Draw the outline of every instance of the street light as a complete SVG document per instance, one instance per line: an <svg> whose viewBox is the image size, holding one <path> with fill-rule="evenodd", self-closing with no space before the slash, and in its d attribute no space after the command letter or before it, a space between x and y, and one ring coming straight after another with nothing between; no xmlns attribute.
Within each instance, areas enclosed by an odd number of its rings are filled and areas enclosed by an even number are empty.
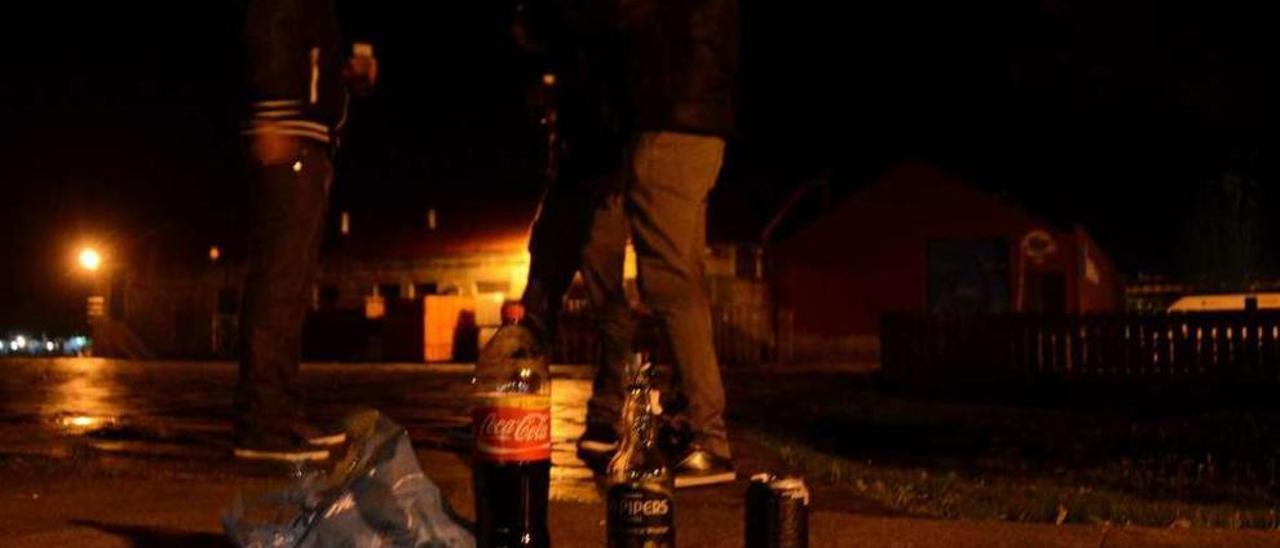
<svg viewBox="0 0 1280 548"><path fill-rule="evenodd" d="M87 246L80 249L76 260L86 274L86 278L90 285L90 293L86 300L86 320L91 331L97 323L105 318L106 306L106 300L103 295L102 285L103 281L98 272L103 266L103 259L100 253L92 247Z"/></svg>
<svg viewBox="0 0 1280 548"><path fill-rule="evenodd" d="M78 260L81 267L90 272L95 272L100 268L102 259L98 252L91 248L85 248L79 253Z"/></svg>

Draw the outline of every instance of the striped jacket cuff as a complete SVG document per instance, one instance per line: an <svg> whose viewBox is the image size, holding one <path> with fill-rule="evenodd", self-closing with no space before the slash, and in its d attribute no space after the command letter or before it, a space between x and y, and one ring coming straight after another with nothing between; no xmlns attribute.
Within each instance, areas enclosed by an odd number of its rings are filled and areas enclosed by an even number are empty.
<svg viewBox="0 0 1280 548"><path fill-rule="evenodd" d="M301 100L265 100L256 102L251 105L251 118L242 125L241 134L250 135L268 132L311 139L328 144L331 139L331 128L326 125L303 118L303 104Z"/></svg>

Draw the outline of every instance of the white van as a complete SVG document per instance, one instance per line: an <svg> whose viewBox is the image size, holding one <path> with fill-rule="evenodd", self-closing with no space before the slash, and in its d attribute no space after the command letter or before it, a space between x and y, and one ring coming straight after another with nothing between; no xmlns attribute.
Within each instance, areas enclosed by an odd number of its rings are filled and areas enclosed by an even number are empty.
<svg viewBox="0 0 1280 548"><path fill-rule="evenodd" d="M1280 293L1235 293L1232 294L1192 295L1181 297L1168 308L1168 312L1214 312L1243 311L1249 309L1263 310L1280 309Z"/></svg>

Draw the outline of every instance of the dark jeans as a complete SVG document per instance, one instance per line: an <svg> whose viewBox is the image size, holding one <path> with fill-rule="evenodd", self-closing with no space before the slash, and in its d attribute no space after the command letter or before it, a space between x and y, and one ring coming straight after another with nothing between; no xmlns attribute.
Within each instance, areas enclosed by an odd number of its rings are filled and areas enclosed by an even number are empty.
<svg viewBox="0 0 1280 548"><path fill-rule="evenodd" d="M588 423L616 427L624 391L625 364L632 350L635 323L623 289L623 267L627 238L632 238L637 254L638 284L643 301L656 318L672 354L678 386L688 404L683 417L697 440L713 453L730 456L723 416L725 402L719 367L714 353L709 305L703 290L703 255L705 248L706 198L720 171L724 144L720 138L667 132L641 134L633 143L622 170L610 179L583 182L584 188L567 185L549 190L531 240L532 263L525 304L532 321L554 325L559 299L571 281L574 271L581 268L599 334L593 395L588 404ZM588 190L593 186L618 190L604 195Z"/></svg>
<svg viewBox="0 0 1280 548"><path fill-rule="evenodd" d="M240 433L281 431L300 416L300 396L295 382L301 359L301 334L318 257L333 170L331 154L327 146L303 140L297 161L276 166L253 165L248 270L244 291L240 330L240 365L236 405L238 416L237 427Z"/></svg>
<svg viewBox="0 0 1280 548"><path fill-rule="evenodd" d="M523 323L532 327L543 343L550 345L555 342L562 300L581 264L581 252L586 242L596 201L600 199L597 188L604 184L604 177L578 176L569 169L562 169L556 180L550 184L544 193L531 231L529 247L531 263L526 287L521 300L525 313Z"/></svg>

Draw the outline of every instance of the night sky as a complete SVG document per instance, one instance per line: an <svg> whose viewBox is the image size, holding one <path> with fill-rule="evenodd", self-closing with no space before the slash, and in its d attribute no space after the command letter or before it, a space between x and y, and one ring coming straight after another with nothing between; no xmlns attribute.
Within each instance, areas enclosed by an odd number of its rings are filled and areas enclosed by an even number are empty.
<svg viewBox="0 0 1280 548"><path fill-rule="evenodd" d="M728 219L714 204L751 204L731 222L753 225L799 182L826 173L837 192L856 189L893 162L926 160L1054 221L1083 223L1127 272L1178 272L1175 254L1195 186L1232 169L1261 182L1264 213L1276 212L1273 109L1265 103L1275 63L1263 57L1276 12L1267 2L1060 0L985 2L793 2L743 0L743 56L739 127L713 207L713 219ZM202 255L210 243L239 244L245 185L238 166L237 109L240 97L242 1L206 0L197 2L71 2L7 14L0 36L5 61L0 61L0 219L0 329L71 329L82 313L85 282L72 268L75 246L86 239L105 242L116 256L136 256L149 250L186 249ZM488 200L530 201L539 194L538 131L524 107L521 88L528 74L507 42L505 2L338 1L349 32L372 40L382 64L380 90L356 105L335 191L336 206L385 220L418 215L431 205L473 211Z"/></svg>

